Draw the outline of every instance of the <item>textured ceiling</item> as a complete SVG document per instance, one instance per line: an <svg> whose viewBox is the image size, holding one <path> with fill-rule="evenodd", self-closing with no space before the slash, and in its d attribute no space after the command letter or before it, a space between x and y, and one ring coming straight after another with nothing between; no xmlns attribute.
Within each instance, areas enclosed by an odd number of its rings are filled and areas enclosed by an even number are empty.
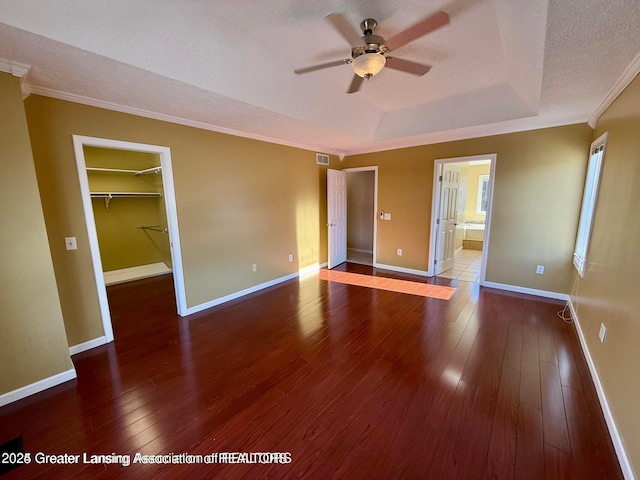
<svg viewBox="0 0 640 480"><path fill-rule="evenodd" d="M511 131L586 121L640 50L640 7L637 0L576 0L320 1L289 0L285 2L198 0L186 2L112 0L107 2L4 0L0 3L0 58L32 66L24 82L34 92L155 116L204 127L332 153L357 153ZM350 57L350 46L323 17L341 11L356 29L363 18L374 17L379 23L376 34L389 38L439 9L448 12L452 23L393 52L394 56L434 66L426 76L416 77L386 68L354 94L345 94L354 72L348 64L299 76L293 69Z"/></svg>

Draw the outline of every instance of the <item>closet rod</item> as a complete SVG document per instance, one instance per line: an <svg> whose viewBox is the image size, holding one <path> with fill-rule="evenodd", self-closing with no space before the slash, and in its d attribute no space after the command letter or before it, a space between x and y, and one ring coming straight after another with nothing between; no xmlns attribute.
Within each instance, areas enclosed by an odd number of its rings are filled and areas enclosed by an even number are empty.
<svg viewBox="0 0 640 480"><path fill-rule="evenodd" d="M149 230L167 234L168 232L168 228L163 228L159 226L154 225L152 226L146 226L142 225L137 227L137 228L145 230Z"/></svg>
<svg viewBox="0 0 640 480"><path fill-rule="evenodd" d="M162 170L162 166L157 166L155 167L149 168L144 170L138 171L134 174L137 176L138 175L159 174Z"/></svg>

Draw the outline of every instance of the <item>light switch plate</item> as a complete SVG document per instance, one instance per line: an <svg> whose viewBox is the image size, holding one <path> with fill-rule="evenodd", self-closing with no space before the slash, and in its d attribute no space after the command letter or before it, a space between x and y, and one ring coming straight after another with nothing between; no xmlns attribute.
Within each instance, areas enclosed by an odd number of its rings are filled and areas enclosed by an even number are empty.
<svg viewBox="0 0 640 480"><path fill-rule="evenodd" d="M606 336L606 326L602 323L601 323L599 331L599 339L601 343L604 343Z"/></svg>
<svg viewBox="0 0 640 480"><path fill-rule="evenodd" d="M384 213L384 220L391 220L391 213Z"/></svg>
<svg viewBox="0 0 640 480"><path fill-rule="evenodd" d="M66 250L77 250L77 246L76 237L65 237L65 246Z"/></svg>

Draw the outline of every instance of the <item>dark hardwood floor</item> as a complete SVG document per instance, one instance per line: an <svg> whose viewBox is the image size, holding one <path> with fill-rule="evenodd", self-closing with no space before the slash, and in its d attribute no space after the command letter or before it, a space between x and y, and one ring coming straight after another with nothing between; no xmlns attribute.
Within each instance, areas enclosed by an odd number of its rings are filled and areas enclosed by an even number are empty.
<svg viewBox="0 0 640 480"><path fill-rule="evenodd" d="M453 299L446 301L321 281L315 277L288 282L186 318L177 318L171 276L163 276L108 288L116 342L73 356L78 379L0 409L0 442L22 434L26 452L121 455L182 453L205 455L216 452L291 452L290 464L249 464L177 465L132 464L24 465L4 475L2 479L55 478L152 478L473 479L618 479L622 476L574 327L558 318L561 302L481 288L474 284L445 279L427 280L458 287ZM346 264L338 268L371 274L373 268ZM379 272L384 275L421 281L426 279Z"/></svg>

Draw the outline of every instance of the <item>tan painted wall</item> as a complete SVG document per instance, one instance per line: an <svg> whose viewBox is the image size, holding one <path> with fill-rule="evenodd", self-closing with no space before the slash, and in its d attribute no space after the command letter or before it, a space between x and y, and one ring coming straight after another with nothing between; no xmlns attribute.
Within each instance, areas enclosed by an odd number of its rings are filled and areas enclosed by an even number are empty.
<svg viewBox="0 0 640 480"><path fill-rule="evenodd" d="M44 221L22 99L19 80L5 73L0 73L0 156L1 160L0 189L0 261L2 276L0 283L0 395L9 392L73 368L65 335L62 315Z"/></svg>
<svg viewBox="0 0 640 480"><path fill-rule="evenodd" d="M465 212L465 220L486 220L486 214L476 214L478 188L480 175L489 175L490 169L490 165L470 165L467 170L467 190Z"/></svg>
<svg viewBox="0 0 640 480"><path fill-rule="evenodd" d="M640 374L638 368L640 362L640 297L638 293L640 284L640 258L638 251L640 238L640 76L636 78L600 118L593 136L594 140L607 131L608 136L585 277L580 279L577 275L572 297L584 335L618 428L636 476L640 478ZM601 321L607 326L606 343L599 343L598 334Z"/></svg>
<svg viewBox="0 0 640 480"><path fill-rule="evenodd" d="M187 300L188 306L195 306L295 272L300 268L326 261L326 167L316 165L314 152L232 136L38 96L30 96L25 103L35 160L69 343L77 344L103 335L81 201L71 136L75 134L166 146L171 148ZM66 255L59 239L69 235L78 236L78 250L73 257ZM331 156L332 168L339 166L339 159ZM256 274L251 271L252 263L259 265ZM287 256L294 254L294 262L289 264Z"/></svg>
<svg viewBox="0 0 640 480"><path fill-rule="evenodd" d="M428 266L434 161L439 159L497 153L494 201L486 277L488 281L554 292L569 293L573 274L571 261L588 151L592 130L585 124L575 125L458 141L348 157L343 161L345 167L379 165L378 208L392 213L392 221L378 221L377 262L426 271ZM545 265L545 275L535 275L536 264ZM403 248L403 257L396 256L396 248Z"/></svg>
<svg viewBox="0 0 640 480"><path fill-rule="evenodd" d="M141 225L154 225L164 228L168 227L163 198L131 197L133 198L117 198L110 201L107 209L104 199L95 197L92 201L103 271L109 271L161 262L171 266L171 255L168 234L136 228ZM137 175L118 173L97 172L88 170L89 191L104 192L154 192L163 193L162 174ZM90 147L84 147L86 167L110 168L132 170L142 170L161 165L159 155L137 152Z"/></svg>

